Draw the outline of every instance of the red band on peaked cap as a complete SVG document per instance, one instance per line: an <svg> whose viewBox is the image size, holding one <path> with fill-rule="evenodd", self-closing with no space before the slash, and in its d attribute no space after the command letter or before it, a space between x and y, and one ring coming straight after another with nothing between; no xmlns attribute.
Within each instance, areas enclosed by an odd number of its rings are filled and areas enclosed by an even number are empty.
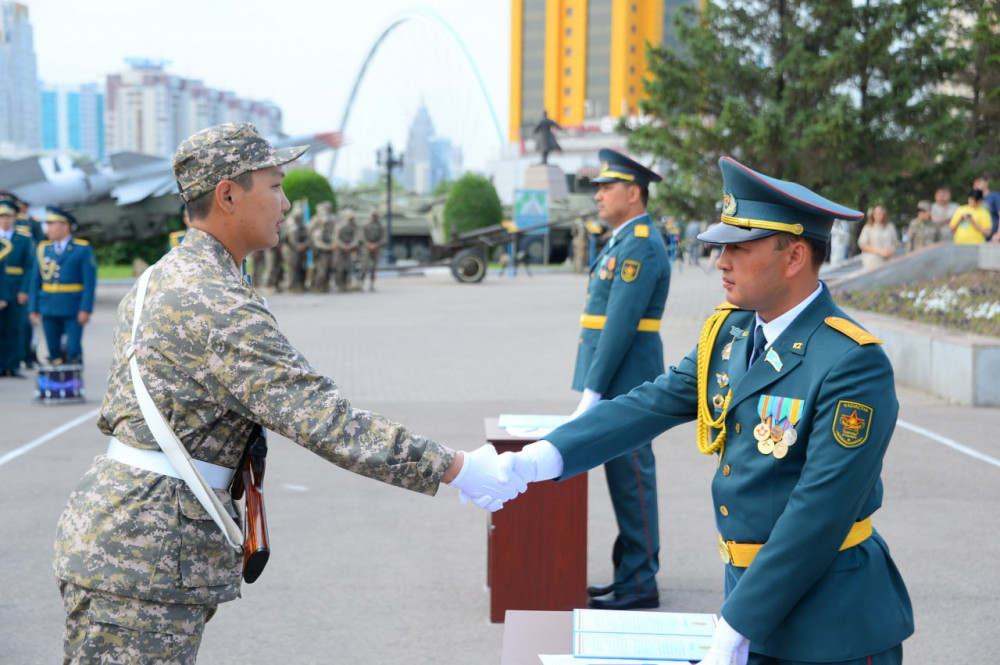
<svg viewBox="0 0 1000 665"><path fill-rule="evenodd" d="M720 168L723 161L727 162L743 171L747 175L779 195L796 203L804 210L814 214L818 211L836 219L843 219L847 221L860 221L864 219L864 213L841 205L827 199L799 184L770 177L753 170L730 157L724 155L720 160Z"/></svg>

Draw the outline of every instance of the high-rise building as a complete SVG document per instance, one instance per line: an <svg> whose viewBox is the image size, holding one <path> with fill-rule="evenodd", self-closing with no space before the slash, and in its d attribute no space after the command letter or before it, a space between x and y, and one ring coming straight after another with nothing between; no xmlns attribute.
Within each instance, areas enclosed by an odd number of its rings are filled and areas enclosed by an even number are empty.
<svg viewBox="0 0 1000 665"><path fill-rule="evenodd" d="M104 92L96 83L77 86L66 86L42 85L41 98L41 148L48 151L68 151L86 155L97 161L105 156L104 104Z"/></svg>
<svg viewBox="0 0 1000 665"><path fill-rule="evenodd" d="M422 194L430 192L440 181L453 179L461 167L461 155L447 138L436 135L430 115L425 105L421 104L409 130L405 153L403 172L403 182L407 190Z"/></svg>
<svg viewBox="0 0 1000 665"><path fill-rule="evenodd" d="M617 118L636 114L646 75L646 44L675 44L671 18L679 7L693 4L693 0L511 0L510 134L512 142L529 137L544 108L550 118L564 126L576 126L605 117Z"/></svg>
<svg viewBox="0 0 1000 665"><path fill-rule="evenodd" d="M33 30L29 20L28 6L20 3L0 0L0 155L16 156L21 153L38 149L41 137L39 107L39 87L33 41Z"/></svg>
<svg viewBox="0 0 1000 665"><path fill-rule="evenodd" d="M106 99L107 152L127 151L155 155L170 156L184 138L205 127L225 122L253 122L264 136L279 134L282 128L281 109L271 102L241 99L231 92L210 89L199 80L185 79L165 72L165 62L130 58L128 70L107 76Z"/></svg>

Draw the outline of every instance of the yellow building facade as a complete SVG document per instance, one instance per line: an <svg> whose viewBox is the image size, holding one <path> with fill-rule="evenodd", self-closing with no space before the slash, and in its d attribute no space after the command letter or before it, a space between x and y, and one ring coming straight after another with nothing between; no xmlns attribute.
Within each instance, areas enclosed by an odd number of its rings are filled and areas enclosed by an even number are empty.
<svg viewBox="0 0 1000 665"><path fill-rule="evenodd" d="M673 43L672 14L678 7L692 4L691 0L511 0L510 134L512 142L527 137L545 109L550 118L565 127L580 125L587 119L628 116L638 113L638 103L644 92L643 81L646 76L646 44Z"/></svg>

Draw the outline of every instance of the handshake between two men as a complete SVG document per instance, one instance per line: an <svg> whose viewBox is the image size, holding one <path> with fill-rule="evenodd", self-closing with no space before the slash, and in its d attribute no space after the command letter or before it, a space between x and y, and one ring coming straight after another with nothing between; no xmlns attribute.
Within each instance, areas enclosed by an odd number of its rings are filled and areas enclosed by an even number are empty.
<svg viewBox="0 0 1000 665"><path fill-rule="evenodd" d="M448 484L458 489L460 499L463 503L471 500L475 505L493 512L502 508L505 502L514 498L528 489L526 484L558 477L562 472L562 457L556 448L547 441L542 440L525 446L521 451L498 454L492 445L487 444L473 451L464 453L463 464L456 477Z"/></svg>

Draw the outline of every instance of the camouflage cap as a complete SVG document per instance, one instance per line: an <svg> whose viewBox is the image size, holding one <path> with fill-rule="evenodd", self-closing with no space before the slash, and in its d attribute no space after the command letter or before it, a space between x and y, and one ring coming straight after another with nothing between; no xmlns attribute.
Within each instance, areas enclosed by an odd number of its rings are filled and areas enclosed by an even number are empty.
<svg viewBox="0 0 1000 665"><path fill-rule="evenodd" d="M226 123L201 130L183 141L177 148L172 161L174 176L177 181L181 197L185 202L189 202L213 190L221 181L231 179L243 173L281 165L295 160L307 150L308 146L298 146L275 150L259 133L252 123Z"/></svg>

